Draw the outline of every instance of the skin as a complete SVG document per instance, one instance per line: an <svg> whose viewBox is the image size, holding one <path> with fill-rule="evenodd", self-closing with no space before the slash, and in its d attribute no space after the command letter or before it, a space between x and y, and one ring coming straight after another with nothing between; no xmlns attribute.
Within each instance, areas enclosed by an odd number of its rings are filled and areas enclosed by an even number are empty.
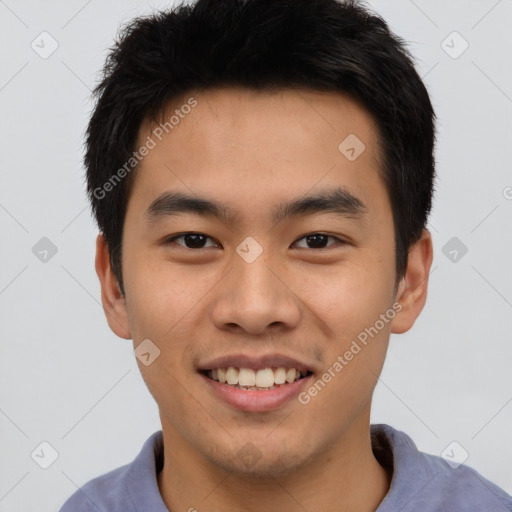
<svg viewBox="0 0 512 512"><path fill-rule="evenodd" d="M111 328L120 338L133 339L134 347L148 338L162 351L149 367L138 363L144 379L159 407L163 433L165 464L157 479L162 497L169 510L263 510L285 512L305 509L311 512L374 511L387 493L391 476L376 460L371 449L369 429L372 394L384 362L390 334L409 330L425 304L433 244L428 230L410 250L406 275L396 283L393 221L390 202L380 174L379 140L373 118L357 103L343 94L304 91L256 92L232 87L193 94L198 104L140 163L129 199L123 234L123 274L126 297L122 295L110 266L107 245L101 233L98 237L96 267L101 284L103 306ZM314 382L347 350L358 334L374 324L396 302L402 309L306 406L294 398L276 410L257 413L237 411L216 396L197 372L197 365L211 358L236 353L255 355L278 352L303 360L315 368ZM343 186L366 204L366 213L360 219L323 213L271 222L273 206L318 190ZM214 199L233 209L239 217L230 223L186 213L149 222L143 213L162 192L173 190ZM337 148L349 134L355 134L367 147L355 161L349 161ZM183 239L170 243L165 238L185 232L203 233L210 238L203 249L187 248ZM264 250L250 265L235 250L250 235ZM330 234L346 243L330 239L322 250L307 244L304 236L316 233ZM250 443L258 450L259 460L248 466L238 452ZM146 121L140 128L140 145L155 126Z"/></svg>

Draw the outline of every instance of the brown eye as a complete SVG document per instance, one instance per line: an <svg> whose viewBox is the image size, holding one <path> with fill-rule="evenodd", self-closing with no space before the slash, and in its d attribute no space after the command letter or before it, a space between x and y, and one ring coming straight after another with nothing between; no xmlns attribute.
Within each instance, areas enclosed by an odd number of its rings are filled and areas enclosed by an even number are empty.
<svg viewBox="0 0 512 512"><path fill-rule="evenodd" d="M185 234L176 235L168 239L166 243L170 243L175 242L178 244L190 249L200 249L210 247L217 247L217 244L206 245L207 240L213 240L212 238L206 235L199 233L183 233Z"/></svg>
<svg viewBox="0 0 512 512"><path fill-rule="evenodd" d="M303 241L305 242L306 246L298 247L300 248L321 249L329 247L337 242L344 243L336 237L330 235L319 233L313 233L305 236L300 239L295 244L295 246L298 242ZM329 239L335 240L335 243L327 245Z"/></svg>

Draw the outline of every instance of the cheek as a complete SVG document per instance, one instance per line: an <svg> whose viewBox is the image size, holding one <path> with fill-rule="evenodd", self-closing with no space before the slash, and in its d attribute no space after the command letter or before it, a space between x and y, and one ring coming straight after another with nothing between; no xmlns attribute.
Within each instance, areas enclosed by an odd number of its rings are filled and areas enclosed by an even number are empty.
<svg viewBox="0 0 512 512"><path fill-rule="evenodd" d="M310 400L311 407L321 415L326 409L333 412L324 426L327 431L342 420L359 414L370 400L385 359L388 343L391 321L395 313L392 307L390 289L390 280L376 270L359 269L322 281L321 288L315 287L302 291L303 296L309 297L308 307L322 326L328 326L328 340L324 345L324 364L323 373L317 378L328 382L325 386L321 383L306 390L305 400Z"/></svg>
<svg viewBox="0 0 512 512"><path fill-rule="evenodd" d="M191 344L207 317L206 309L216 283L221 279L225 270L206 265L202 269L198 266L177 265L161 258L157 259L147 256L133 259L127 263L126 289L129 320L135 344L149 337L161 350L159 363L181 374L190 362L188 357L192 347L197 347L197 340Z"/></svg>
<svg viewBox="0 0 512 512"><path fill-rule="evenodd" d="M156 257L148 252L130 250L128 244L126 253L131 255L124 262L125 287L130 316L136 331L146 330L140 333L145 336L161 334L162 329L170 329L175 321L182 317L185 312L188 303L193 300L195 294L194 289L198 282L194 279L184 282L183 278L178 269L170 263Z"/></svg>
<svg viewBox="0 0 512 512"><path fill-rule="evenodd" d="M392 289L392 281L387 263L374 260L366 264L364 255L355 262L350 262L331 269L327 272L323 271L317 273L313 270L302 272L300 278L296 275L294 289L300 299L321 323L329 336L341 342L349 341L359 333L364 328L374 324L381 314L389 307Z"/></svg>

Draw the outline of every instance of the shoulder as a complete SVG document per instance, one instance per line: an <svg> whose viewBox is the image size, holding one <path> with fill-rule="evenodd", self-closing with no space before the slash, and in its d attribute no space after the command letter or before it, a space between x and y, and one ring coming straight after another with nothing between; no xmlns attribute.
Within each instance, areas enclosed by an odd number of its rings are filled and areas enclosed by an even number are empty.
<svg viewBox="0 0 512 512"><path fill-rule="evenodd" d="M512 512L512 497L496 485L485 478L472 468L466 465L451 466L441 457L419 452L426 466L430 467L431 481L431 488L435 493L432 500L439 508L464 512L468 512L476 510L492 510L496 512Z"/></svg>
<svg viewBox="0 0 512 512"><path fill-rule="evenodd" d="M66 501L59 512L96 512L99 510L107 510L113 512L121 511L126 499L125 481L131 464L128 464L93 479L88 482L72 494L70 498Z"/></svg>
<svg viewBox="0 0 512 512"><path fill-rule="evenodd" d="M137 457L130 463L95 478L91 480L74 492L63 505L59 512L109 512L131 512L139 509L138 499L143 496L147 506L160 498L157 481L157 474L158 458L163 455L162 434L159 430L148 438Z"/></svg>
<svg viewBox="0 0 512 512"><path fill-rule="evenodd" d="M393 476L388 494L379 507L378 512L388 512L388 510L399 509L403 512L432 512L440 510L449 510L455 512L473 512L477 510L491 510L495 512L512 512L512 496L482 476L472 468L464 464L450 463L442 457L420 452L409 436L387 425L372 425L372 445L375 455L380 462L392 467Z"/></svg>

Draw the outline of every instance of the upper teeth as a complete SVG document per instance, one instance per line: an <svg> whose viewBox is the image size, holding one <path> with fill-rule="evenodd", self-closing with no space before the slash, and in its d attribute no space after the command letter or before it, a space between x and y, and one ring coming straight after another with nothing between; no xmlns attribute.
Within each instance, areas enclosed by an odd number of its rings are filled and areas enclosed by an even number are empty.
<svg viewBox="0 0 512 512"><path fill-rule="evenodd" d="M270 388L275 385L283 384L286 382L290 383L299 379L301 375L306 375L305 371L301 371L294 368L286 368L282 367L276 368L267 368L256 370L248 368L242 368L228 367L224 368L213 369L209 372L209 376L213 379L222 383L226 383L230 385L247 387Z"/></svg>

